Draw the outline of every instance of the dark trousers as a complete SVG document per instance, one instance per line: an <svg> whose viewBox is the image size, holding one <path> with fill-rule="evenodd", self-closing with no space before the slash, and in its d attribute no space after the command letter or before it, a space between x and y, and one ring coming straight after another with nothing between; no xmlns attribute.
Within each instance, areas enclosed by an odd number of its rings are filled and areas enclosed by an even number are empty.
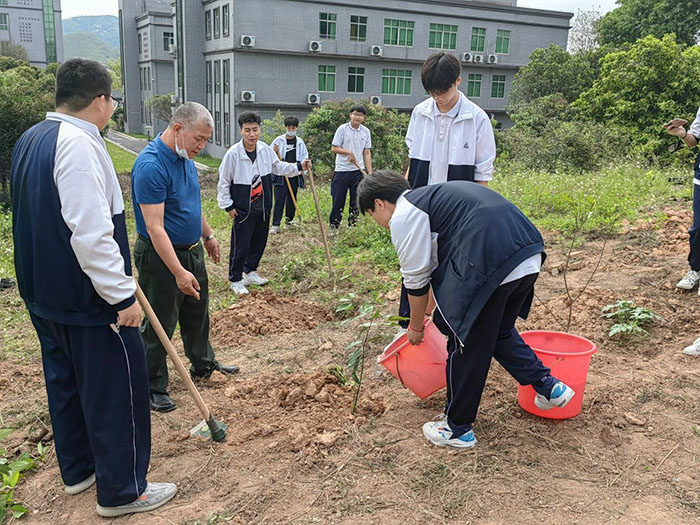
<svg viewBox="0 0 700 525"><path fill-rule="evenodd" d="M691 228L689 231L689 243L690 247L689 251L688 260L691 269L695 271L700 271L700 186L696 184L693 184L693 220ZM700 154L696 163L696 178L700 179L700 167L697 165L700 164Z"/></svg>
<svg viewBox="0 0 700 525"><path fill-rule="evenodd" d="M407 319L398 321L398 323L402 328L406 329L409 323L408 318L410 318L410 306L408 294L407 290L404 285L403 279L402 277L401 284L401 293L400 298L399 311L398 315L402 317Z"/></svg>
<svg viewBox="0 0 700 525"><path fill-rule="evenodd" d="M514 325L517 317L538 276L534 274L500 286L491 296L478 316L471 330L463 349L452 333L448 340L448 359L446 368L447 386L447 399L445 413L455 438L467 431L475 420L479 404L490 366L492 356L522 385L535 384L549 375L550 369L545 367L529 346L523 341Z"/></svg>
<svg viewBox="0 0 700 525"><path fill-rule="evenodd" d="M283 212L286 206L286 218L287 222L291 222L295 216L295 207L293 202L286 182L282 180L282 185L278 186L274 186L274 203L273 218L272 222L273 226L280 226ZM295 200L296 198L299 186L299 176L288 178L291 186Z"/></svg>
<svg viewBox="0 0 700 525"><path fill-rule="evenodd" d="M265 215L261 212L251 212L245 217L236 219L232 227L231 240L231 248L229 258L229 282L241 281L243 272L248 273L257 270L259 264L265 249L268 238L270 217Z"/></svg>
<svg viewBox="0 0 700 525"><path fill-rule="evenodd" d="M95 473L97 486L97 502L103 506L117 506L132 502L145 490L151 443L150 413L146 361L143 344L136 328L121 327L117 334L108 326L75 326L61 324L30 314L41 345L43 366L58 463L63 481L68 485L77 484Z"/></svg>
<svg viewBox="0 0 700 525"><path fill-rule="evenodd" d="M357 202L357 189L363 178L362 174L359 170L347 172L335 172L331 184L332 208L330 216L330 225L337 227L340 225L348 191L350 194L348 225L353 226L357 221L359 213L359 208Z"/></svg>
<svg viewBox="0 0 700 525"><path fill-rule="evenodd" d="M172 338L176 325L179 323L185 354L191 363L190 371L194 376L207 374L217 365L209 339L208 280L204 258L204 252L201 242L192 250L175 250L178 259L184 268L194 275L200 286L200 299L183 294L177 286L175 278L159 256L150 242L139 238L134 245L134 258L138 273L139 283L168 337ZM150 386L151 393L166 393L169 379L166 358L167 354L149 321L145 318L140 328L148 359Z"/></svg>

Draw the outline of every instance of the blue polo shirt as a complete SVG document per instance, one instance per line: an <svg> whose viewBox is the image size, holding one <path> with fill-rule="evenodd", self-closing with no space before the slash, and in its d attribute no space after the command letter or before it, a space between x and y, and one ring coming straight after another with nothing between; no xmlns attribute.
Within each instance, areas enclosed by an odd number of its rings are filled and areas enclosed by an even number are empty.
<svg viewBox="0 0 700 525"><path fill-rule="evenodd" d="M131 172L132 197L134 208L137 233L145 237L149 237L139 204L156 204L165 203L164 212L164 227L173 245L190 245L198 241L202 234L200 186L196 169L193 160L183 160L163 142L160 135L138 155Z"/></svg>

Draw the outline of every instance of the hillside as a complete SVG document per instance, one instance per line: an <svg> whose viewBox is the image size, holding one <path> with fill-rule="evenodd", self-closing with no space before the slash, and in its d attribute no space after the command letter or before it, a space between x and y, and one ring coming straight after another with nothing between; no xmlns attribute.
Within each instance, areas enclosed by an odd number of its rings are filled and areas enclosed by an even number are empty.
<svg viewBox="0 0 700 525"><path fill-rule="evenodd" d="M120 45L118 18L117 16L78 16L63 20L63 36L75 33L91 33L95 35L108 46L112 48L119 49Z"/></svg>
<svg viewBox="0 0 700 525"><path fill-rule="evenodd" d="M107 44L96 35L89 32L73 32L75 33L64 34L64 51L66 59L77 57L91 59L106 65L108 61L120 56L119 47L112 47Z"/></svg>

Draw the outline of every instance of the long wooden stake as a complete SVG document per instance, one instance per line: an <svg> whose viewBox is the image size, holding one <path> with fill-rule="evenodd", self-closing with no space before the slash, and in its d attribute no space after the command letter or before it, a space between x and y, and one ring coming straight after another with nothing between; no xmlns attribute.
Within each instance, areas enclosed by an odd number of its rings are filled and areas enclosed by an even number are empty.
<svg viewBox="0 0 700 525"><path fill-rule="evenodd" d="M367 173L365 169L363 168L355 161L354 163L355 165L359 170L362 174L363 176L367 176Z"/></svg>
<svg viewBox="0 0 700 525"><path fill-rule="evenodd" d="M315 188L314 178L312 169L309 169L308 171L311 188L317 214L317 217L321 233L322 239L326 253L330 276L334 277L334 271L327 239L320 207Z"/></svg>
<svg viewBox="0 0 700 525"><path fill-rule="evenodd" d="M302 218L298 204L293 192L291 184L288 177L284 176L289 192L292 201L295 208L296 212L299 217L299 221L302 222ZM281 162L283 160L279 151L276 151L278 157Z"/></svg>

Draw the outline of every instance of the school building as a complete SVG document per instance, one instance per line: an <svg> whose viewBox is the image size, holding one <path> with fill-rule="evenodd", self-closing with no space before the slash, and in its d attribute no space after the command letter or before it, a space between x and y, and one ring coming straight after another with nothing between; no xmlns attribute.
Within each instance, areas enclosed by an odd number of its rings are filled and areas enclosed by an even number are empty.
<svg viewBox="0 0 700 525"><path fill-rule="evenodd" d="M0 0L0 54L2 54L4 46L11 43L22 46L25 50L30 64L39 67L44 67L50 63L63 62L64 58L62 28L62 21L60 0Z"/></svg>
<svg viewBox="0 0 700 525"><path fill-rule="evenodd" d="M131 133L157 132L165 128L165 122L155 121L145 102L154 94L173 93L173 104L196 100L209 108L216 123L208 154L220 157L238 137L237 115L246 110L258 111L264 119L273 117L279 108L285 115L295 115L302 119L323 101L351 97L407 112L427 96L420 82L421 63L434 51L444 50L455 54L463 64L461 91L504 125L509 124L505 111L515 72L526 63L532 51L553 43L565 48L572 13L517 7L517 0L119 0L127 127Z"/></svg>

